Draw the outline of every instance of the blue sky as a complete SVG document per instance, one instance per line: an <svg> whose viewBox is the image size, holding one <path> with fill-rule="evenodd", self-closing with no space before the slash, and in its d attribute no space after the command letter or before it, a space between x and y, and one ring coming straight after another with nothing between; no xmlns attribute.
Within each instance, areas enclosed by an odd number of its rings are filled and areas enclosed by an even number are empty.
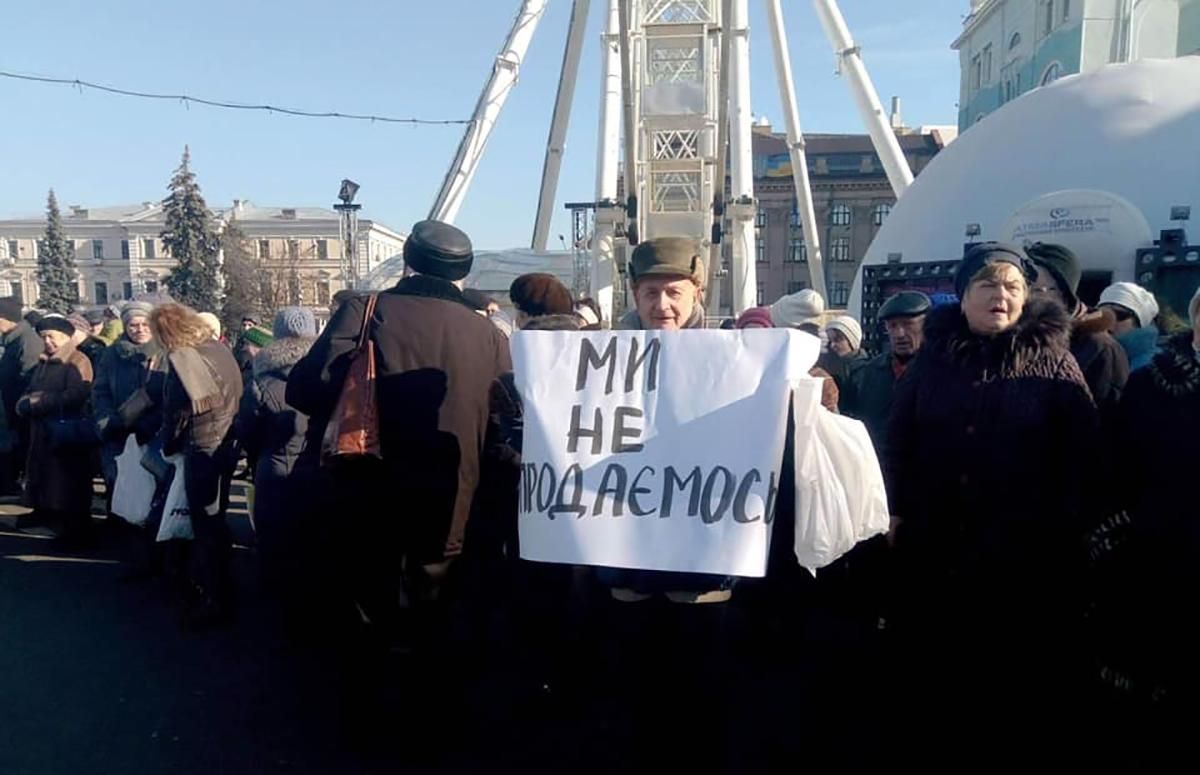
<svg viewBox="0 0 1200 775"><path fill-rule="evenodd" d="M337 3L312 0L212 0L202 4L136 0L59 0L37 3L2 0L5 33L0 70L88 80L131 89L321 110L432 118L468 118L519 4L518 0L370 0ZM243 198L265 205L326 206L333 201L341 177L358 180L365 214L402 230L426 215L461 135L462 127L421 127L288 117L136 99L0 78L0 104L7 106L0 130L0 218L38 212L48 188L55 187L60 203L99 206L159 199L185 143L191 146L195 171L210 205ZM524 246L530 239L546 139L570 9L570 0L551 0L458 221L482 248ZM908 124L956 124L959 68L949 45L959 30L967 0L842 0L842 6L883 100L900 94ZM804 128L813 132L858 132L862 129L846 86L834 73L834 58L807 0L785 0L784 8ZM604 1L594 0L557 202L591 199L593 195L599 77L598 51ZM753 110L783 128L763 3L750 0ZM568 232L569 220L558 204L551 241Z"/></svg>

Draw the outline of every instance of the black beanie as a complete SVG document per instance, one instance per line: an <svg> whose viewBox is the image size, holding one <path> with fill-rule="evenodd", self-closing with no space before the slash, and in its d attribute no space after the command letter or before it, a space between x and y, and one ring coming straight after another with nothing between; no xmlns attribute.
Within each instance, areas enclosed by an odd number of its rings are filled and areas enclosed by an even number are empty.
<svg viewBox="0 0 1200 775"><path fill-rule="evenodd" d="M1082 270L1077 256L1063 245L1038 242L1028 246L1026 252L1035 264L1046 269L1054 278L1064 298L1068 311L1074 311L1079 303L1077 294L1082 274Z"/></svg>
<svg viewBox="0 0 1200 775"><path fill-rule="evenodd" d="M474 259L472 245L467 235L459 229L450 224L432 220L426 220L415 223L404 245L403 254L405 264L420 273L451 281L463 280L469 273Z"/></svg>
<svg viewBox="0 0 1200 775"><path fill-rule="evenodd" d="M960 264L955 276L956 292L959 298L963 298L972 278L988 263L1002 262L1011 264L1021 270L1029 278L1031 271L1028 256L1022 248L1009 244L997 242L986 242L975 245L967 252Z"/></svg>
<svg viewBox="0 0 1200 775"><path fill-rule="evenodd" d="M20 323L22 319L22 303L18 298L10 296L5 297L0 297L0 317L14 323Z"/></svg>

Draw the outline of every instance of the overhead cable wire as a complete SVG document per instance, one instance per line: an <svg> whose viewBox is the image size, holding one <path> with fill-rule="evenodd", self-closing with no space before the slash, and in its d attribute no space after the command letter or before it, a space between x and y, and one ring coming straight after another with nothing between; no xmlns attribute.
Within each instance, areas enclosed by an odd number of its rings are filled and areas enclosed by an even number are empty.
<svg viewBox="0 0 1200 775"><path fill-rule="evenodd" d="M264 104L259 105L201 98L193 96L144 92L99 84L79 79L58 78L17 73L0 70L0 77L26 81L69 85L81 89L86 88L118 95L148 99L177 101L185 104L192 103L218 108L267 112L300 117L341 119L374 122L416 125L462 125L471 123L471 119L437 119L405 118L375 115L346 113L330 111L310 111Z"/></svg>

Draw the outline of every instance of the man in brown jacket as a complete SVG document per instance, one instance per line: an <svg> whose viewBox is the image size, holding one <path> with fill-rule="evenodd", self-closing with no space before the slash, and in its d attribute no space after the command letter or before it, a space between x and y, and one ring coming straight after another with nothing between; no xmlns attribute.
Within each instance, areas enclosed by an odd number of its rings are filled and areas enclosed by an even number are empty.
<svg viewBox="0 0 1200 775"><path fill-rule="evenodd" d="M369 330L376 354L382 471L371 479L371 500L338 484L337 500L344 505L347 497L373 504L357 527L369 532L372 548L396 575L403 556L420 594L435 595L453 559L462 552L467 521L479 479L479 463L488 417L489 388L495 379L512 368L507 341L487 318L477 315L463 298L462 287L473 261L473 248L467 235L451 225L431 220L415 224L403 250L407 275L392 289L379 293ZM332 414L359 340L368 298L364 294L345 301L307 355L293 367L285 396L290 405L320 422Z"/></svg>

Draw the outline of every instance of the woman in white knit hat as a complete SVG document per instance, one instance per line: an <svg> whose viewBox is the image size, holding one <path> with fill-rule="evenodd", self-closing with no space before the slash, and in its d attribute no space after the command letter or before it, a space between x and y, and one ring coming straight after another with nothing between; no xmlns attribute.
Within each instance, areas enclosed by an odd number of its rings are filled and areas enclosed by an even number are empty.
<svg viewBox="0 0 1200 775"><path fill-rule="evenodd" d="M1159 350L1158 343L1161 333L1155 322L1159 314L1159 306L1153 294L1140 286L1129 282L1118 282L1111 285L1102 292L1098 307L1109 309L1114 314L1116 322L1110 333L1123 347L1129 359L1131 371L1147 365Z"/></svg>

